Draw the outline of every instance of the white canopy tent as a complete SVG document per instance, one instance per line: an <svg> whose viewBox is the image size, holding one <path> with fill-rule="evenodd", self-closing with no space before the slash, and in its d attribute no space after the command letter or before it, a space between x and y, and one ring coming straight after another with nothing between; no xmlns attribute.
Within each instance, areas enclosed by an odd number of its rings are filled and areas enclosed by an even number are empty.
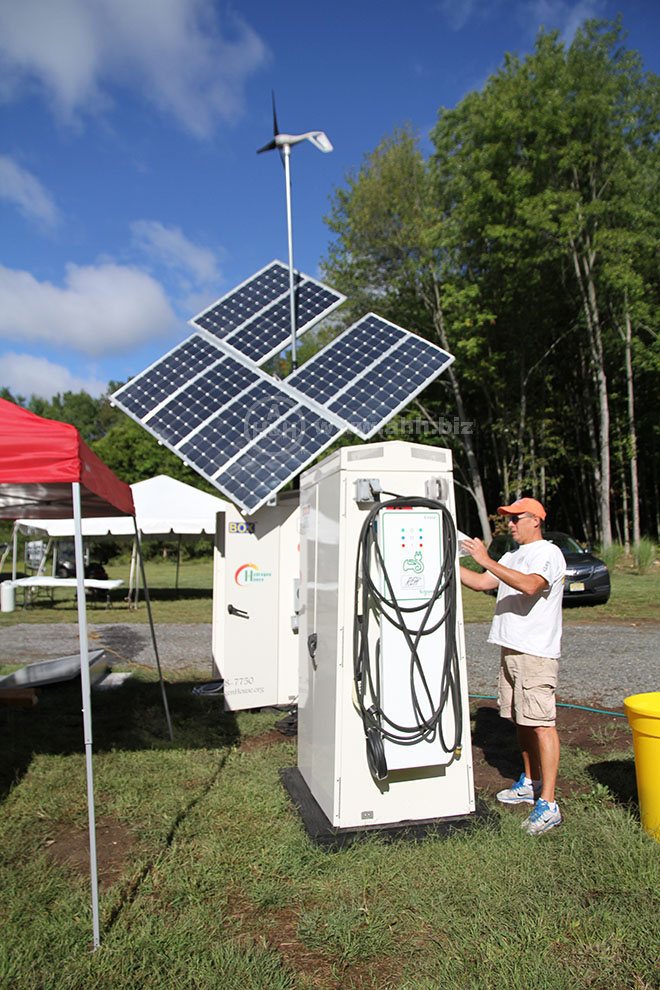
<svg viewBox="0 0 660 990"><path fill-rule="evenodd" d="M177 573L176 582L178 586L180 544L182 536L203 535L215 536L217 512L236 511L230 503L166 475L159 475L130 485L135 506L135 522L141 536L164 537L173 535L178 537ZM74 519L54 519L20 518L15 523L12 577L16 579L17 557L17 538L19 531L25 535L46 535L49 539L72 538L74 534ZM133 517L111 517L83 518L82 525L83 538L121 537L133 539L135 532ZM129 599L132 595L134 583L137 579L136 550L134 546L129 583Z"/></svg>

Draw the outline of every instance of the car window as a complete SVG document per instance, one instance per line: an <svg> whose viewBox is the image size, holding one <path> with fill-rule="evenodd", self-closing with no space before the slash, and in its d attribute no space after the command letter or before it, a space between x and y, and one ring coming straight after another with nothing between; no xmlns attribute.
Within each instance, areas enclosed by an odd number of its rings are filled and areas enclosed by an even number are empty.
<svg viewBox="0 0 660 990"><path fill-rule="evenodd" d="M586 552L582 546L574 539L568 535L560 532L549 532L544 534L544 538L557 546L563 553L579 553L581 554Z"/></svg>

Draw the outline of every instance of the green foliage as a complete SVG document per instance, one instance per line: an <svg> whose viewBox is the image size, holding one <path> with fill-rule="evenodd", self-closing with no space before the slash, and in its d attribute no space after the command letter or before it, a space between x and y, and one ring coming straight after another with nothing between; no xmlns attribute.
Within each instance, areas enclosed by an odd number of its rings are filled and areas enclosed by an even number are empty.
<svg viewBox="0 0 660 990"><path fill-rule="evenodd" d="M633 551L635 565L639 574L646 574L656 560L656 546L649 538L643 538L634 546Z"/></svg>
<svg viewBox="0 0 660 990"><path fill-rule="evenodd" d="M623 47L621 23L587 22L567 47L556 33L539 35L534 52L522 59L510 55L479 91L470 93L454 109L442 109L433 135L434 155L425 162L413 133L401 129L382 141L336 193L327 222L335 237L325 262L325 272L361 309L370 308L450 349L457 359L453 369L420 397L431 417L458 413L476 425L470 441L452 438L459 480L478 502L477 483L482 482L488 507L526 492L548 502L557 525L593 540L598 535L609 542L610 513L623 513L623 500L631 498L631 476L626 464L610 477L609 445L622 444L627 462L635 456L643 489L654 492L651 452L656 441L657 413L651 397L658 384L658 273L654 250L658 239L658 77L644 73L638 54ZM625 379L625 328L631 327L633 380ZM650 529L657 521L641 497L642 526ZM474 516L471 506L459 493L459 514ZM637 396L637 429L629 407Z"/></svg>
<svg viewBox="0 0 660 990"><path fill-rule="evenodd" d="M609 547L598 550L598 555L604 562L610 570L618 566L625 555L625 548L620 542L613 542Z"/></svg>
<svg viewBox="0 0 660 990"><path fill-rule="evenodd" d="M180 458L163 446L141 426L122 413L118 413L117 421L100 440L93 445L93 449L104 462L124 481L132 483L150 478L160 474L164 474L186 483L207 491L216 491L195 472L184 464Z"/></svg>

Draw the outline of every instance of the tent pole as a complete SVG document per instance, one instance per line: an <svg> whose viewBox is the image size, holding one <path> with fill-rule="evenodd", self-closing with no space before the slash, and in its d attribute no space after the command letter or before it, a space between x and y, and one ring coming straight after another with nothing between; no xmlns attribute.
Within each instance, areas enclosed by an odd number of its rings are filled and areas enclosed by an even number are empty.
<svg viewBox="0 0 660 990"><path fill-rule="evenodd" d="M14 582L17 578L17 562L18 540L18 522L15 521L13 531L13 546L12 569L12 579Z"/></svg>
<svg viewBox="0 0 660 990"><path fill-rule="evenodd" d="M178 534L177 557L176 571L175 584L175 588L178 598L179 578L180 560L181 552L181 548L182 534L180 533Z"/></svg>
<svg viewBox="0 0 660 990"><path fill-rule="evenodd" d="M129 609L133 604L133 596L135 581L137 551L135 537L132 544L131 559L129 577L129 584L128 595Z"/></svg>
<svg viewBox="0 0 660 990"><path fill-rule="evenodd" d="M156 638L151 607L150 596L147 583L141 546L141 542L136 520L134 516L135 540L140 566L145 601L147 609L153 647L159 676L161 691L168 729L170 741L173 741L173 732L169 709L161 667Z"/></svg>
<svg viewBox="0 0 660 990"><path fill-rule="evenodd" d="M139 603L140 585L140 579L141 567L136 566L134 606L137 611ZM141 538L138 533L135 544L136 556L136 565L138 560L142 566ZM135 526L137 531L137 523L135 519Z"/></svg>
<svg viewBox="0 0 660 990"><path fill-rule="evenodd" d="M87 619L85 594L80 482L72 482L74 522L74 535L77 589L82 701L87 787L91 884L92 893L93 943L95 950L100 946L99 904L93 774L92 753L92 724Z"/></svg>

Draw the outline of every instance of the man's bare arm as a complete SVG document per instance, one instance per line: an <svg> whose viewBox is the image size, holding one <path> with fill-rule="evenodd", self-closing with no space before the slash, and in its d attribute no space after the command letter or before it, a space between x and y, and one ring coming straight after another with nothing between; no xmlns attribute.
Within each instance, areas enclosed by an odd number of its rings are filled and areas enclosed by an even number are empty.
<svg viewBox="0 0 660 990"><path fill-rule="evenodd" d="M478 573L460 565L460 577L462 584L471 589L477 591L484 591L494 590L498 585L498 580L491 574L486 571L482 573Z"/></svg>
<svg viewBox="0 0 660 990"><path fill-rule="evenodd" d="M486 569L486 573L481 575L473 575L482 579L490 577L494 584L481 582L477 585L464 582L475 590L487 590L497 586L497 582L501 581L518 591L528 595L536 595L548 588L548 582L539 574L526 574L505 566L495 561L489 556L484 543L479 538L462 540L463 549L472 556L475 562ZM461 568L461 580L463 580L463 571L467 569Z"/></svg>

